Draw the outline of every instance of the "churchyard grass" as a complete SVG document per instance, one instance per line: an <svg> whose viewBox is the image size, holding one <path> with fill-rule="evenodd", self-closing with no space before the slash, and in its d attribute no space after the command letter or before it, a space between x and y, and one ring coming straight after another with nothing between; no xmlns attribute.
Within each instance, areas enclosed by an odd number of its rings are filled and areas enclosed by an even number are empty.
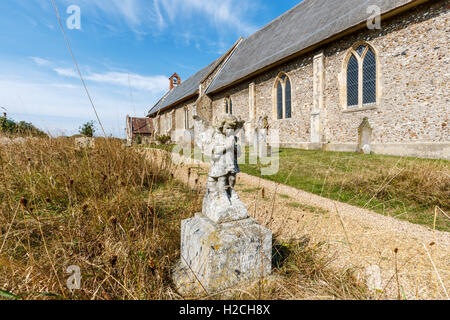
<svg viewBox="0 0 450 320"><path fill-rule="evenodd" d="M317 151L309 151L293 149L281 148L279 152L280 160L280 169L275 175L261 176L261 164L255 165L245 164L241 166L242 172L287 185L331 199L366 208L382 214L434 228L435 211L436 215L436 230L450 231L450 219L441 213L437 206L445 212L449 212L450 206L450 162L445 160L420 159L378 155L368 155L356 153Z"/></svg>
<svg viewBox="0 0 450 320"><path fill-rule="evenodd" d="M450 161L445 160L423 159L380 155L343 152L333 152L317 150L312 151L286 148L280 148L279 153L280 164L279 171L273 175L261 175L262 164L249 164L249 148L246 148L246 164L240 164L241 171L251 175L283 184L321 196L371 210L384 215L400 219L441 231L450 231L450 221L448 214L450 207ZM174 146L151 146L171 152ZM442 214L443 210L447 215Z"/></svg>
<svg viewBox="0 0 450 320"><path fill-rule="evenodd" d="M181 221L201 211L202 196L171 179L170 173L146 160L145 156L133 148L125 148L120 140L96 139L94 148L78 150L73 139L62 138L58 139L40 138L0 146L0 299L75 299L79 300L146 299L181 299L174 289L171 276L172 268L179 258ZM274 240L273 280L261 280L257 285L227 292L227 297L235 299L365 299L369 297L363 284L348 270L337 272L328 268L330 260L323 255L321 246L299 241ZM68 289L67 282L73 274L67 273L69 266L78 266L82 275L79 289ZM217 295L208 297L192 297L204 299L221 298Z"/></svg>

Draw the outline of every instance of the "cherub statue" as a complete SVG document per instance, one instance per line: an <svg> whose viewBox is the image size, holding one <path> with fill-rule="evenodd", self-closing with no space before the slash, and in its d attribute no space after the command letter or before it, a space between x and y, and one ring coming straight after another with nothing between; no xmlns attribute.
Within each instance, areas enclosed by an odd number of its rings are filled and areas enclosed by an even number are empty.
<svg viewBox="0 0 450 320"><path fill-rule="evenodd" d="M238 162L241 152L236 134L242 129L245 122L238 119L234 116L229 114L224 114L220 119L217 125L211 130L210 123L197 116L193 118L200 129L195 138L196 144L211 155L211 165L207 185L207 192L203 204L203 213L217 223L227 222L242 219L247 217L247 211L244 204L240 200L234 188L236 183L236 175L240 172Z"/></svg>
<svg viewBox="0 0 450 320"><path fill-rule="evenodd" d="M240 146L238 144L238 139L235 134L239 130L243 127L244 122L240 122L235 116L227 114L223 116L218 125L217 130L213 137L213 145L211 155L211 167L208 182L208 189L214 192L214 188L218 191L225 190L230 193L234 188L236 180L236 176L240 171L237 160L241 154Z"/></svg>

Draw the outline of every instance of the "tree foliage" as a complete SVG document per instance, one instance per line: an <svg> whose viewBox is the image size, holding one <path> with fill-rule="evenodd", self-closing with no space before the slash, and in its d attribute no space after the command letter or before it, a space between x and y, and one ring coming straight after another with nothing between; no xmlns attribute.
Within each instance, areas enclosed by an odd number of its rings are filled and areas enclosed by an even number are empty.
<svg viewBox="0 0 450 320"><path fill-rule="evenodd" d="M2 134L16 136L23 136L44 137L48 135L30 123L23 121L18 122L18 123L11 119L8 119L5 115L0 118L0 131Z"/></svg>
<svg viewBox="0 0 450 320"><path fill-rule="evenodd" d="M89 121L81 126L79 130L80 134L84 135L88 137L93 137L94 134L96 130L94 123L94 121Z"/></svg>

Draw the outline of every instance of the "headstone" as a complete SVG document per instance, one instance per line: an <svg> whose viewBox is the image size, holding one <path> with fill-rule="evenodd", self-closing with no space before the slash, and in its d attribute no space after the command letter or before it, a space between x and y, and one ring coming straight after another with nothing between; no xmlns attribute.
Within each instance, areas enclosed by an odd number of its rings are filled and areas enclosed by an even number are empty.
<svg viewBox="0 0 450 320"><path fill-rule="evenodd" d="M182 132L182 136L181 140L182 144L183 147L188 146L192 146L193 144L193 132L190 130L183 130Z"/></svg>
<svg viewBox="0 0 450 320"><path fill-rule="evenodd" d="M268 153L268 140L267 142L268 135L269 125L267 116L258 118L257 127L255 131L254 144L254 149L260 159L267 157Z"/></svg>
<svg viewBox="0 0 450 320"><path fill-rule="evenodd" d="M239 168L237 161L240 153L236 131L242 129L243 123L239 121L232 115L224 115L214 130L211 139L212 147L211 167L207 184L207 190L204 198L202 213L198 213L194 218L183 221L181 231L181 259L173 271L173 280L180 294L186 295L193 294L212 294L234 286L244 281L258 280L271 274L272 236L271 231L261 226L253 219L248 216L247 209L234 189Z"/></svg>
<svg viewBox="0 0 450 320"><path fill-rule="evenodd" d="M75 137L75 145L77 150L87 149L90 148L94 148L95 144L95 139L91 137L81 136L77 137Z"/></svg>
<svg viewBox="0 0 450 320"><path fill-rule="evenodd" d="M367 154L371 154L371 149L370 145L366 144L362 147L362 149L363 153L369 155Z"/></svg>
<svg viewBox="0 0 450 320"><path fill-rule="evenodd" d="M370 154L371 152L371 146L370 148L371 142L372 130L373 130L370 125L369 121L367 117L365 117L362 122L358 129L359 142L358 147L359 151L364 153L366 154Z"/></svg>

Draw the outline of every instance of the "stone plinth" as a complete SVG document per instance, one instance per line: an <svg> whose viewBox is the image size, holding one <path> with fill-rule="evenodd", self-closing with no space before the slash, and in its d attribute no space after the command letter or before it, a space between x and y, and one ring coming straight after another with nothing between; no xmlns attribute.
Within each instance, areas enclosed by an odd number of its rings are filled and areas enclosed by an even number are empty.
<svg viewBox="0 0 450 320"><path fill-rule="evenodd" d="M204 198L203 203L203 207L202 214L206 217L210 219L215 223L225 223L240 220L246 219L248 216L247 208L246 207L239 198L236 192L232 189L230 197L227 192L221 192L213 193L207 192Z"/></svg>
<svg viewBox="0 0 450 320"><path fill-rule="evenodd" d="M227 223L217 224L200 213L194 218L182 221L181 250L181 260L175 268L173 278L179 292L184 295L189 294L211 294L234 286L245 281L257 280L271 274L272 236L271 231L259 225L251 218Z"/></svg>

